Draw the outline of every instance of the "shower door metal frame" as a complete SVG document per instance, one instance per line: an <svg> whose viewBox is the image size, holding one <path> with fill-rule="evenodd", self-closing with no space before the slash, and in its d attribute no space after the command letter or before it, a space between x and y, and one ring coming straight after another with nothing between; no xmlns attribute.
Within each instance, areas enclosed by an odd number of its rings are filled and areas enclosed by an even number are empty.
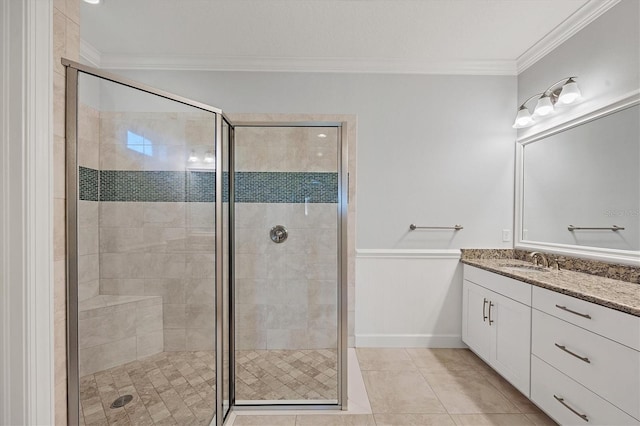
<svg viewBox="0 0 640 426"><path fill-rule="evenodd" d="M232 123L234 128L241 127L330 127L338 129L338 154L337 165L338 173L337 242L337 279L338 283L337 316L337 367L338 371L337 378L338 397L336 404L325 403L265 404L250 404L236 405L234 392L234 410L263 410L267 407L274 410L334 410L339 409L344 411L348 410L348 208L349 198L348 141L347 122L321 121L267 122L263 121L238 121ZM235 346L230 361L232 363L233 379L235 383ZM235 283L231 282L231 304L234 304ZM233 207L230 209L230 226L233 231L234 225ZM234 163L230 163L230 186L233 179ZM235 139L231 138L231 144L235 147ZM235 326L235 318L232 319L233 329ZM232 154L230 161L235 158ZM234 148L230 148L233 155Z"/></svg>
<svg viewBox="0 0 640 426"><path fill-rule="evenodd" d="M222 312L221 306L222 282L222 244L222 203L223 199L222 186L221 125L223 117L230 124L221 109L139 83L129 79L63 58L61 61L66 71L66 103L65 107L66 117L65 121L66 141L66 227L67 239L66 244L67 274L66 279L67 331L67 421L69 425L79 425L80 396L79 387L78 304L78 223L77 219L79 186L77 152L78 136L77 132L78 106L78 92L79 72L198 109L215 114L216 180L215 208L216 214L216 275L214 284L216 295L216 334L215 338L216 348L216 410L214 417L216 426L223 426L226 413L222 413L222 402L223 390L220 384L222 380L222 348L217 345L221 342ZM231 316L230 323L234 323Z"/></svg>
<svg viewBox="0 0 640 426"><path fill-rule="evenodd" d="M61 58L66 71L66 103L65 107L66 153L66 255L67 355L67 420L70 425L79 424L80 397L79 393L78 302L78 196L79 192L77 150L78 88L79 72L211 113L215 114L216 180L215 208L216 214L216 276L215 280L216 302L216 405L215 426L222 426L227 416L235 409L235 372L234 239L234 165L235 127L334 127L338 128L338 239L338 343L338 397L337 404L314 404L272 405L268 407L279 410L294 409L347 409L347 375L348 267L348 234L347 230L348 202L348 145L347 122L233 122L218 108L180 96L70 60ZM229 197L228 283L229 289L229 411L223 414L222 405L224 395L222 375L223 360L222 329L223 325L222 290L223 241L222 237L223 185L224 174L222 164L222 124L224 120L229 126L228 159ZM241 409L264 409L267 405L240 406Z"/></svg>

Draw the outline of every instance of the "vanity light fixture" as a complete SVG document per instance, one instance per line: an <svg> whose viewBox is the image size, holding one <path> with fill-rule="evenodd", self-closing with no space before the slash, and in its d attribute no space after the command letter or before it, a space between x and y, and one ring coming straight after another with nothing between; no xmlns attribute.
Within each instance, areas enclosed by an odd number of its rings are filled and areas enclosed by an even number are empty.
<svg viewBox="0 0 640 426"><path fill-rule="evenodd" d="M577 100L581 97L581 93L579 89L577 84L574 79L576 77L572 77L563 85L558 100L562 104L571 104Z"/></svg>
<svg viewBox="0 0 640 426"><path fill-rule="evenodd" d="M212 152L210 151L206 151L204 157L204 162L209 163L213 163L215 159L215 158Z"/></svg>
<svg viewBox="0 0 640 426"><path fill-rule="evenodd" d="M553 113L555 109L554 105L558 103L562 105L567 105L575 102L581 97L581 93L575 80L578 77L567 77L555 83L543 92L535 94L520 105L512 128L522 128L531 126L536 123L536 118L546 116ZM530 101L535 98L539 98L532 115L526 105Z"/></svg>
<svg viewBox="0 0 640 426"><path fill-rule="evenodd" d="M188 158L188 162L198 162L199 160L199 159L194 150L192 150Z"/></svg>
<svg viewBox="0 0 640 426"><path fill-rule="evenodd" d="M539 98L534 111L534 115L539 116L545 116L551 114L554 110L554 103L549 95L544 94Z"/></svg>
<svg viewBox="0 0 640 426"><path fill-rule="evenodd" d="M89 4L96 5L101 3L101 0L84 0L84 2Z"/></svg>

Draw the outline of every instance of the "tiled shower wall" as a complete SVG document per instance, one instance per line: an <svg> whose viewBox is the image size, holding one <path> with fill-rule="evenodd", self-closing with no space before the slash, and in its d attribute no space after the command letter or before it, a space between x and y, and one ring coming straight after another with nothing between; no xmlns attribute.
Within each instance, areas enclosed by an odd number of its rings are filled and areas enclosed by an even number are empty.
<svg viewBox="0 0 640 426"><path fill-rule="evenodd" d="M203 197L203 189L213 186L212 173L200 171L184 172L189 152L194 149L199 155L212 148L213 116L199 114L98 112L82 107L80 113L84 122L79 130L81 165L101 191L84 188L90 200L101 198L102 202L80 201L89 215L81 225L91 229L86 247L99 248L99 262L92 270L99 273L99 295L161 296L163 301L163 330L164 350L204 350L213 348L214 294L212 279L215 270L213 193ZM293 128L240 128L237 132L236 248L237 256L237 349L278 348L335 348L337 308L336 260L337 220L336 129L326 129L329 138L317 139L317 129ZM281 245L272 244L267 232L275 224L284 224L290 231L289 241ZM84 294L88 297L95 294L95 283L88 272ZM98 216L99 240L91 237ZM132 146L130 133L134 134L140 146ZM312 195L306 204L299 198L306 193ZM304 188L305 180L311 179L313 188ZM275 187L286 190L269 193ZM87 248L86 256L96 255ZM176 176L184 180L176 185Z"/></svg>
<svg viewBox="0 0 640 426"><path fill-rule="evenodd" d="M292 128L238 127L235 134L235 165L238 182L243 174L248 173L264 177L264 184L248 190L237 189L235 209L235 231L236 349L296 349L335 348L337 342L337 130L333 128ZM284 243L276 244L271 241L269 231L274 225L284 225L290 234ZM318 138L319 133L325 133L327 138ZM295 180L291 185L285 184L289 180Z"/></svg>
<svg viewBox="0 0 640 426"><path fill-rule="evenodd" d="M214 343L215 271L214 202L187 202L200 199L187 192L194 187L201 193L203 189L202 181L213 175L211 171L187 172L189 153L193 150L202 155L205 150L213 150L214 118L212 114L188 113L149 113L99 112L98 140L99 162L86 165L91 168L81 170L81 195L86 199L96 193L101 202L81 201L95 204L99 235L97 241L99 252L99 282L98 291L100 295L162 296L162 340L164 351L212 350ZM190 185L187 189L185 183L190 177Z"/></svg>
<svg viewBox="0 0 640 426"><path fill-rule="evenodd" d="M200 154L212 149L213 121L211 117L187 114L103 113L99 114L99 170L80 170L86 179L99 187L99 294L159 296L163 298L164 351L213 349L214 315L214 204L202 194L202 181L210 189L214 182L200 171L183 172L191 149ZM337 159L336 129L324 129L329 138L319 140L316 129L293 128L269 129L246 129L253 136L242 138L244 129L239 129L237 148L237 183L236 226L238 310L238 348L330 348L336 346L337 292L337 228ZM268 230L277 222L289 227L290 237L285 244L275 245L268 239ZM139 146L131 146L132 134L139 138ZM85 194L90 198L96 191L85 187Z"/></svg>
<svg viewBox="0 0 640 426"><path fill-rule="evenodd" d="M343 123L348 143L347 166L349 175L348 184L348 199L347 214L348 218L347 235L346 255L348 263L347 298L347 308L348 312L347 327L348 347L354 347L355 341L355 304L356 296L355 292L356 222L357 198L357 116L348 114L271 114L249 113L235 113L228 114L232 122L264 123L326 122L338 122ZM257 159L266 155L268 145L261 147L254 147L258 150L253 155L255 163L261 164ZM302 164L313 157L302 158ZM237 155L244 155L241 148ZM283 167L277 163L274 167ZM247 153L248 147L243 152ZM251 287L247 291L252 292ZM242 297L238 293L236 297Z"/></svg>
<svg viewBox="0 0 640 426"><path fill-rule="evenodd" d="M81 302L99 295L99 218L98 211L99 205L96 193L91 196L79 201L78 208L78 300ZM97 170L99 165L99 137L100 119L98 111L80 102L78 106L78 148L77 157L79 166L88 169Z"/></svg>

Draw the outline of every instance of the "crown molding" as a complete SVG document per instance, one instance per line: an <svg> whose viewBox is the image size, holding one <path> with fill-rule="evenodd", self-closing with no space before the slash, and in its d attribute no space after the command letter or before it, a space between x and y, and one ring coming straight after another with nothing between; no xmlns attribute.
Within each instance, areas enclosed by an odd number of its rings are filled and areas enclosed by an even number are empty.
<svg viewBox="0 0 640 426"><path fill-rule="evenodd" d="M183 55L144 55L103 53L84 40L80 41L80 55L85 62L93 66L104 69L153 70L243 71L258 72L306 72L331 73L437 74L452 75L518 75L528 68L621 1L622 0L590 0L584 5L533 45L515 60L438 61L379 58L296 57L227 56Z"/></svg>
<svg viewBox="0 0 640 426"><path fill-rule="evenodd" d="M252 56L232 57L228 56L218 57L195 55L138 55L102 53L82 39L80 53L82 59L92 65L104 69L160 70L238 71L287 72L352 73L424 74L497 75L516 75L516 62L507 60L493 61L420 61L416 60L372 58L362 59L358 58L304 57L266 57Z"/></svg>
<svg viewBox="0 0 640 426"><path fill-rule="evenodd" d="M622 0L589 0L583 6L552 30L516 59L517 69L517 74L521 73L548 54L575 34L620 2Z"/></svg>

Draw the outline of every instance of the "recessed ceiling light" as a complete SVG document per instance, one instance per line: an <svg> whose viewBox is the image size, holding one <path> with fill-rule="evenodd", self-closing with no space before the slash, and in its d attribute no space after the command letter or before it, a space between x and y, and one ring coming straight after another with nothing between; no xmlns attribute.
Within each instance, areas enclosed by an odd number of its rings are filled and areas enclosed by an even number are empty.
<svg viewBox="0 0 640 426"><path fill-rule="evenodd" d="M100 3L102 1L100 0L84 0L84 2L89 4L96 5Z"/></svg>
<svg viewBox="0 0 640 426"><path fill-rule="evenodd" d="M322 138L326 138L327 136L326 134L322 133L321 133L317 135L317 137Z"/></svg>

